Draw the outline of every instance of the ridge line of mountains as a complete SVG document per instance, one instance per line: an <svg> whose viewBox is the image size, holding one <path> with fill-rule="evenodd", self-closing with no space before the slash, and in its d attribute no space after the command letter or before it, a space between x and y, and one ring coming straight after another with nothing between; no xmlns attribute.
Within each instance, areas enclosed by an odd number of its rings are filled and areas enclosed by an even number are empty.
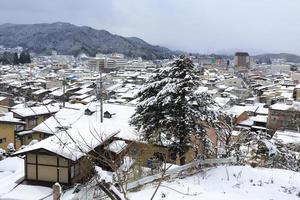
<svg viewBox="0 0 300 200"><path fill-rule="evenodd" d="M108 54L111 53L121 53L129 57L141 57L148 60L171 58L174 55L187 54L182 51L173 51L165 47L150 44L139 38L135 37L125 37L111 33L105 30L99 30L86 26L77 26L69 23L59 22L53 23L25 24L14 24L8 23L0 25L0 45L11 48L20 46L32 52L39 54L48 55L55 51L59 54L64 54L77 56L83 53L93 57L98 53ZM254 56L257 59L263 60L274 59L284 59L288 62L300 63L300 56L293 54L281 53L279 54L262 54ZM218 56L228 58L226 55L220 55ZM192 54L198 56L202 56L199 54Z"/></svg>
<svg viewBox="0 0 300 200"><path fill-rule="evenodd" d="M0 45L13 48L14 47L20 46L33 52L39 54L51 54L52 51L56 51L60 54L77 55L84 53L90 56L94 56L98 53L108 54L118 52L130 57L141 57L144 59L161 59L168 58L178 53L167 48L155 45L152 45L137 37L125 37L113 34L105 30L99 30L84 26L77 26L69 23L57 22L55 23L25 24L12 24L8 23L0 25Z"/></svg>

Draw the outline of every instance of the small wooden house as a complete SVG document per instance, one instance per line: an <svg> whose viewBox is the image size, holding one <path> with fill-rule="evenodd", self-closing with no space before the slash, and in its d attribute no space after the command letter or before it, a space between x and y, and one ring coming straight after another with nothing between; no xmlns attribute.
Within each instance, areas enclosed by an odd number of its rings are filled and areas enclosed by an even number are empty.
<svg viewBox="0 0 300 200"><path fill-rule="evenodd" d="M33 131L43 133L52 133L51 136L37 143L20 150L13 155L17 156L22 155L25 157L25 180L29 181L53 183L58 182L62 184L69 185L91 177L94 171L93 165L89 160L95 158L95 163L104 168L108 169L109 165L105 165L105 158L112 159L118 168L123 162L123 157L127 151L128 144L120 140L115 140L114 136L118 135L123 136L129 136L130 127L129 129L128 119L132 114L135 108L125 106L104 104L104 109L115 112L119 112L114 119L105 119L102 124L99 119L99 111L96 111L96 107L100 106L93 103L87 106L80 105L80 109L63 108L57 113L55 118L52 116L43 123L36 127Z"/></svg>

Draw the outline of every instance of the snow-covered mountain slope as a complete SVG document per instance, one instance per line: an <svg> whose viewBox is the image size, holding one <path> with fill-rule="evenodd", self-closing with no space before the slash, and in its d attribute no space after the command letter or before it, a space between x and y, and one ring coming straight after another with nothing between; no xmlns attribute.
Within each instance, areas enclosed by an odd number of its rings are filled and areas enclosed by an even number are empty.
<svg viewBox="0 0 300 200"><path fill-rule="evenodd" d="M230 167L221 166L192 176L181 179L177 179L163 182L154 199L159 200L173 200L178 199L193 200L197 199L214 200L295 200L300 199L300 173L298 173L291 171L277 169L257 168L252 168L249 166L228 166ZM130 193L129 197L133 200L145 199L149 199L155 190L156 184L151 185L147 185L139 191Z"/></svg>
<svg viewBox="0 0 300 200"><path fill-rule="evenodd" d="M77 55L84 53L93 56L97 53L112 53L116 52L124 54L131 57L141 57L145 59L153 59L168 58L176 53L164 47L149 44L141 39L134 37L123 37L118 35L112 34L105 30L98 30L85 26L77 26L67 23L58 22L49 24L45 23L37 24L6 24L0 25L0 45L7 47L15 47L20 46L36 53L45 54L49 54L54 50L61 54L68 54Z"/></svg>

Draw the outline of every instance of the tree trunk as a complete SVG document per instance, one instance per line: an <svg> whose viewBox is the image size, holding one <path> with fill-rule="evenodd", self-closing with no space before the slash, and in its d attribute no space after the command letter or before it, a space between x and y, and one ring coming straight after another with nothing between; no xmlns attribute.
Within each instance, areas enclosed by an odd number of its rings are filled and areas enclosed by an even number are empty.
<svg viewBox="0 0 300 200"><path fill-rule="evenodd" d="M184 165L185 163L185 151L184 153L183 151L179 153L179 155L180 165Z"/></svg>

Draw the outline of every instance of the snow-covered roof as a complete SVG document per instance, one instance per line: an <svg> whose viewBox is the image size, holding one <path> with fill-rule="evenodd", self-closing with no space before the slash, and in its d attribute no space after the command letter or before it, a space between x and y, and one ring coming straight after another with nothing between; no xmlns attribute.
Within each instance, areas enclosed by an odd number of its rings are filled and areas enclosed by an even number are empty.
<svg viewBox="0 0 300 200"><path fill-rule="evenodd" d="M94 90L93 88L83 88L78 91L74 93L76 94L81 95L82 95L90 92Z"/></svg>
<svg viewBox="0 0 300 200"><path fill-rule="evenodd" d="M34 133L33 132L32 130L28 130L26 131L22 131L17 133L17 135L22 136L30 134Z"/></svg>
<svg viewBox="0 0 300 200"><path fill-rule="evenodd" d="M83 95L75 95L70 97L70 99L76 99L81 100L86 98L90 96L91 95L85 94L81 94Z"/></svg>
<svg viewBox="0 0 300 200"><path fill-rule="evenodd" d="M8 97L6 97L0 96L0 101L2 101Z"/></svg>
<svg viewBox="0 0 300 200"><path fill-rule="evenodd" d="M55 101L52 99L46 99L42 101L42 104L45 105L49 104Z"/></svg>
<svg viewBox="0 0 300 200"><path fill-rule="evenodd" d="M250 105L242 106L235 105L233 106L228 110L227 111L228 114L232 114L234 116L238 116L242 114L244 112L255 112L257 110L258 106L254 105Z"/></svg>
<svg viewBox="0 0 300 200"><path fill-rule="evenodd" d="M200 93L207 92L208 91L208 87L200 86L200 88L199 86L195 92L196 93Z"/></svg>
<svg viewBox="0 0 300 200"><path fill-rule="evenodd" d="M230 100L230 98L229 98L218 97L214 98L214 100L218 105L222 107L226 105Z"/></svg>
<svg viewBox="0 0 300 200"><path fill-rule="evenodd" d="M129 91L131 89L127 87L121 87L123 88L116 89L115 92L118 93L125 93Z"/></svg>
<svg viewBox="0 0 300 200"><path fill-rule="evenodd" d="M59 97L63 95L63 93L62 89L58 89L50 93L50 95Z"/></svg>
<svg viewBox="0 0 300 200"><path fill-rule="evenodd" d="M12 112L22 117L36 116L39 115L51 114L59 111L60 108L58 103L51 105L45 105L32 107L22 108L13 109Z"/></svg>
<svg viewBox="0 0 300 200"><path fill-rule="evenodd" d="M249 118L243 121L239 122L239 125L248 126L250 127L251 126L255 123L254 122L252 118Z"/></svg>
<svg viewBox="0 0 300 200"><path fill-rule="evenodd" d="M131 90L125 93L123 93L119 96L122 98L127 99L134 99L138 93L140 91L137 89L133 90Z"/></svg>
<svg viewBox="0 0 300 200"><path fill-rule="evenodd" d="M113 91L121 87L123 85L120 83L116 84L115 84L107 88L106 87L106 91Z"/></svg>
<svg viewBox="0 0 300 200"><path fill-rule="evenodd" d="M217 88L225 90L227 87L228 89L228 86L221 84L216 86Z"/></svg>
<svg viewBox="0 0 300 200"><path fill-rule="evenodd" d="M295 102L295 101L290 105L289 105L285 103L277 103L270 106L271 109L278 110L295 110L300 111L300 102Z"/></svg>
<svg viewBox="0 0 300 200"><path fill-rule="evenodd" d="M255 122L260 122L267 123L267 120L268 116L262 115L256 115L258 116L249 117Z"/></svg>
<svg viewBox="0 0 300 200"><path fill-rule="evenodd" d="M281 93L280 97L281 96L288 99L288 98L292 98L293 97L293 93L291 92L285 92Z"/></svg>
<svg viewBox="0 0 300 200"><path fill-rule="evenodd" d="M293 143L296 144L300 144L300 132L288 130L281 131L283 130L277 130L274 135L273 138L280 140L285 144Z"/></svg>
<svg viewBox="0 0 300 200"><path fill-rule="evenodd" d="M267 130L267 128L262 126L253 126L250 128L262 130Z"/></svg>
<svg viewBox="0 0 300 200"><path fill-rule="evenodd" d="M106 149L113 152L117 154L121 152L127 145L125 141L121 140L115 140L106 147L104 148Z"/></svg>
<svg viewBox="0 0 300 200"><path fill-rule="evenodd" d="M52 92L61 88L57 87L53 87L48 89L48 90Z"/></svg>
<svg viewBox="0 0 300 200"><path fill-rule="evenodd" d="M134 107L108 104L103 105L104 110L114 114L111 119L104 118L103 123L100 123L99 109L100 107L98 103L91 103L90 105L82 106L79 110L64 108L57 113L55 118L51 117L33 129L34 131L56 134L35 144L17 152L17 154L23 154L27 152L40 149L44 149L71 160L76 160L98 146L107 139L113 136L126 139L136 140L138 136L135 133L134 128L129 126L129 120L134 111ZM85 115L85 109L94 107L97 111L91 115Z"/></svg>
<svg viewBox="0 0 300 200"><path fill-rule="evenodd" d="M226 87L225 92L230 92L235 89L235 87L231 87L233 86L227 88Z"/></svg>
<svg viewBox="0 0 300 200"><path fill-rule="evenodd" d="M38 90L32 93L34 95L39 95L47 92L49 91L45 89L42 89Z"/></svg>
<svg viewBox="0 0 300 200"><path fill-rule="evenodd" d="M86 104L91 102L95 100L96 100L96 96L95 95L91 95L93 96L90 96L86 98L85 98L82 100L81 101L82 103L86 103Z"/></svg>
<svg viewBox="0 0 300 200"><path fill-rule="evenodd" d="M7 112L9 113L6 113L2 116L0 118L0 122L5 123L10 123L21 124L25 124L25 122L23 122L19 119L13 117L13 113L11 112Z"/></svg>
<svg viewBox="0 0 300 200"><path fill-rule="evenodd" d="M269 109L262 106L259 106L257 110L256 111L257 114L269 115L268 114Z"/></svg>

